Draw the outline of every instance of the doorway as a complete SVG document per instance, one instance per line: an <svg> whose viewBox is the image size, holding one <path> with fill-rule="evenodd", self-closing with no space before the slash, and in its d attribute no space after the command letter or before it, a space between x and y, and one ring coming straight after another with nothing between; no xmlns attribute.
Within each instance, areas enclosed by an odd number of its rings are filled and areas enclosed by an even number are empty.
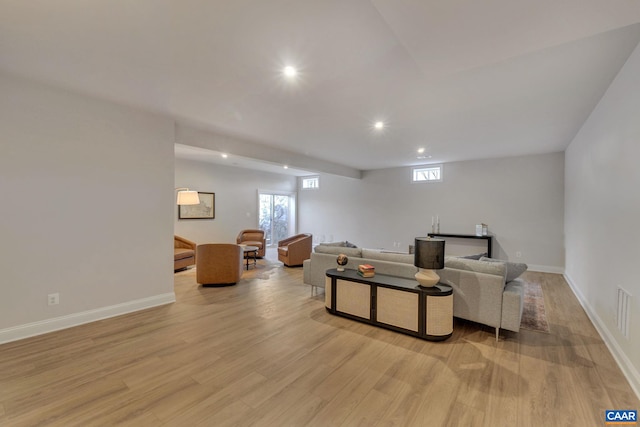
<svg viewBox="0 0 640 427"><path fill-rule="evenodd" d="M295 212L296 200L295 193L259 191L259 228L265 232L267 246L276 246L278 242L294 234L296 229L296 217Z"/></svg>

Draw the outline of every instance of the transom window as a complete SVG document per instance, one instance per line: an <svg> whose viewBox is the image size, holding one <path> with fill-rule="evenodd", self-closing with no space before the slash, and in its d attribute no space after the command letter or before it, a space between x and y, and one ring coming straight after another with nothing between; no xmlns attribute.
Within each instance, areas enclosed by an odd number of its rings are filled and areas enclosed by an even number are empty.
<svg viewBox="0 0 640 427"><path fill-rule="evenodd" d="M428 166L424 166L413 168L412 182L442 182L442 165L430 165Z"/></svg>
<svg viewBox="0 0 640 427"><path fill-rule="evenodd" d="M318 189L319 187L319 176L309 176L311 177L306 177L302 178L302 189Z"/></svg>

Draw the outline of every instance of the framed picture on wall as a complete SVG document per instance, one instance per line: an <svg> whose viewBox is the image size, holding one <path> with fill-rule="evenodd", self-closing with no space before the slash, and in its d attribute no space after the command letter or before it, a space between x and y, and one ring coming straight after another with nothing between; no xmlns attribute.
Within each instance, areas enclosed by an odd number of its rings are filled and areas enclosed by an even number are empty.
<svg viewBox="0 0 640 427"><path fill-rule="evenodd" d="M215 219L215 193L203 192L198 192L200 203L199 205L178 205L178 219Z"/></svg>

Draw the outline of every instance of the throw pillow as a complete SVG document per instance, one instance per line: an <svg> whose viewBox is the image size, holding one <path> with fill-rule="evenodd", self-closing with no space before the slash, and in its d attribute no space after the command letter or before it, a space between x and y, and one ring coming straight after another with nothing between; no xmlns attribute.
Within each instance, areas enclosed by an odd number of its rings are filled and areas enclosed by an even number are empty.
<svg viewBox="0 0 640 427"><path fill-rule="evenodd" d="M343 242L345 243L345 247L352 248L357 248L357 245L354 244L348 241Z"/></svg>
<svg viewBox="0 0 640 427"><path fill-rule="evenodd" d="M528 269L527 264L523 263L517 263L511 262L485 257L481 257L480 261L492 262L496 262L505 263L507 271L506 274L506 282L509 282L517 278Z"/></svg>

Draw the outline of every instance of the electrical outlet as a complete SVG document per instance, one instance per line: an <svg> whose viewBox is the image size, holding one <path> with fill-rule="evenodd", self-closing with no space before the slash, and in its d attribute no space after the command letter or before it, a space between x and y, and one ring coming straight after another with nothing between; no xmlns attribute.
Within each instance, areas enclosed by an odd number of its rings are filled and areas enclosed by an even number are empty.
<svg viewBox="0 0 640 427"><path fill-rule="evenodd" d="M59 293L55 293L53 294L49 294L48 297L48 306L60 304L59 303Z"/></svg>
<svg viewBox="0 0 640 427"><path fill-rule="evenodd" d="M522 257L522 253L520 251L516 251L515 254L516 258L520 258Z"/></svg>

